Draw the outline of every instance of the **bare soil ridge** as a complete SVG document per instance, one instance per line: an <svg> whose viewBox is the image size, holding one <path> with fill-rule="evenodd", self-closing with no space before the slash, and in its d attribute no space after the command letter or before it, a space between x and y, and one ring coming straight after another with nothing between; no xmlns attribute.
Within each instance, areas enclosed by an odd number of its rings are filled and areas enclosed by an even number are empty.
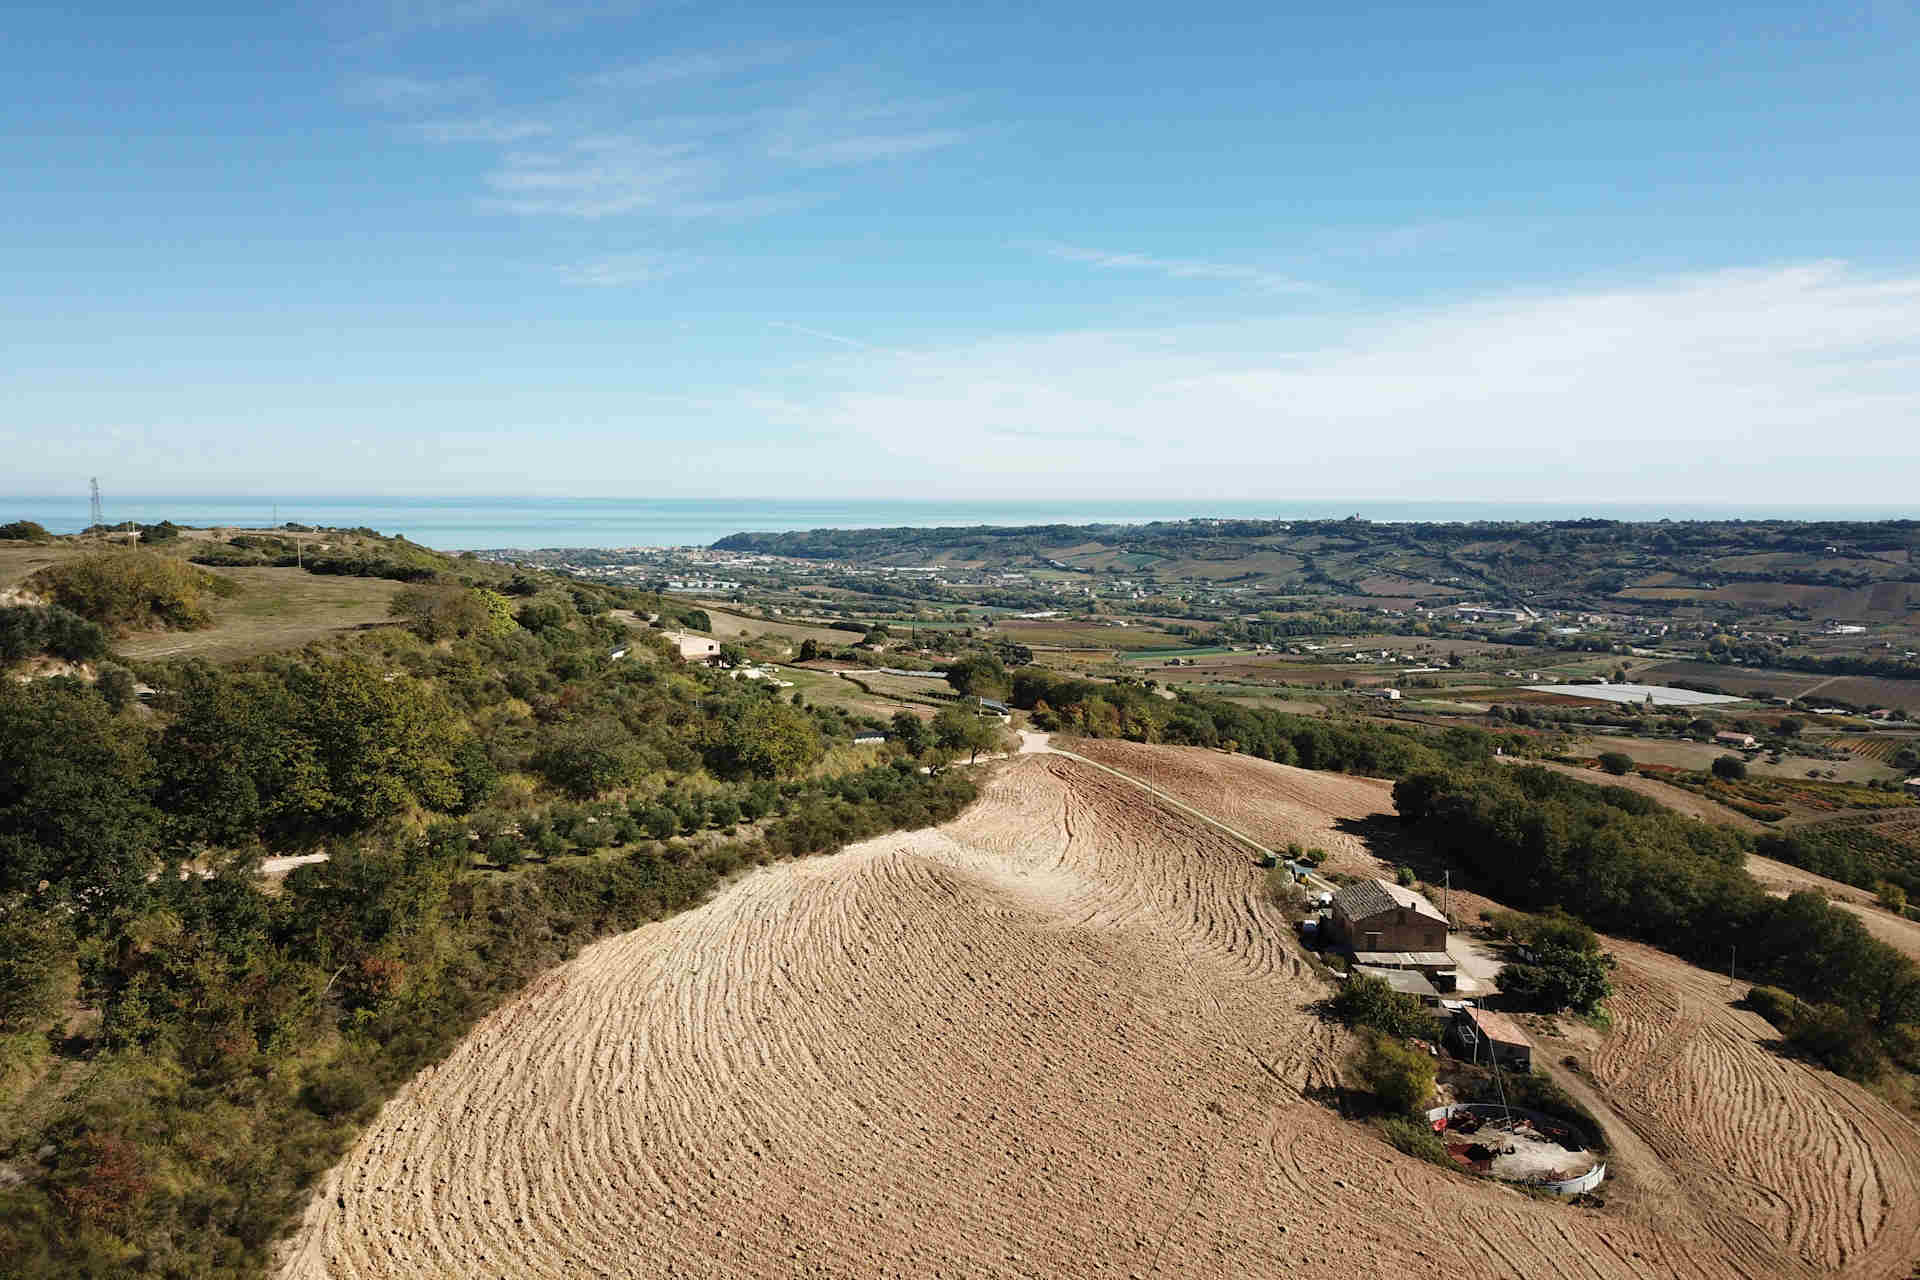
<svg viewBox="0 0 1920 1280"><path fill-rule="evenodd" d="M1920 1243L1920 1157L1914 1129L1860 1090L1770 1055L1751 1016L1710 1005L1711 976L1635 951L1621 1046L1595 1068L1652 1150L1683 1165L1686 1204L1634 1214L1545 1203L1405 1158L1310 1096L1336 1082L1342 1039L1310 1010L1322 993L1260 889L1245 846L1158 803L1130 784L1056 755L1030 754L999 764L980 803L944 828L871 840L835 856L757 871L697 911L597 944L485 1021L445 1062L414 1080L386 1109L318 1194L281 1274L289 1278L441 1275L1238 1276L1334 1269L1364 1276L1903 1276ZM1249 796L1228 817L1243 831L1280 830L1382 812L1379 784L1232 759L1232 794L1263 778L1292 788L1265 829ZM1197 780L1217 754L1145 748Z"/></svg>

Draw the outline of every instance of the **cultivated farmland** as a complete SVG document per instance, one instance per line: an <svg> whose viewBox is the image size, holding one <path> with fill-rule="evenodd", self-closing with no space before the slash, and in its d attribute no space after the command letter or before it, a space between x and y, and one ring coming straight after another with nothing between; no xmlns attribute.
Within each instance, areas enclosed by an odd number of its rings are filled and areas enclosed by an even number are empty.
<svg viewBox="0 0 1920 1280"><path fill-rule="evenodd" d="M1055 755L1001 764L977 806L943 828L867 841L837 856L756 871L701 909L593 946L482 1023L450 1057L409 1084L326 1181L289 1253L283 1276L555 1275L1247 1276L1315 1273L1417 1277L1902 1276L1920 1248L1920 1149L1913 1126L1865 1091L1771 1053L1772 1028L1732 1008L1723 980L1625 943L1616 1030L1592 1063L1601 1117L1615 1137L1613 1204L1603 1211L1535 1200L1404 1157L1315 1098L1339 1077L1343 1037L1310 1011L1323 990L1264 899L1247 850L1117 779ZM1115 752L1165 785L1206 789L1209 759L1223 761L1212 796L1273 785L1269 833L1389 819L1381 783L1310 775L1206 752Z"/></svg>

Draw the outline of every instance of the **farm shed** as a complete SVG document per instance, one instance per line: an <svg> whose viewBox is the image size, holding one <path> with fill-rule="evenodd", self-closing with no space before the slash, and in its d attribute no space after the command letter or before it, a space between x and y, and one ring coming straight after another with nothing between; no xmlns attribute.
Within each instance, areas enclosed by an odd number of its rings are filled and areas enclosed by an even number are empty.
<svg viewBox="0 0 1920 1280"><path fill-rule="evenodd" d="M857 731L853 736L853 742L857 745L872 745L883 744L887 739L887 734L879 730L868 729Z"/></svg>
<svg viewBox="0 0 1920 1280"><path fill-rule="evenodd" d="M1512 1019L1503 1014L1488 1010L1466 1007L1455 1010L1448 1034L1456 1046L1475 1062L1489 1056L1500 1065L1519 1071L1530 1071L1533 1047L1530 1039Z"/></svg>
<svg viewBox="0 0 1920 1280"><path fill-rule="evenodd" d="M1751 749L1758 746L1758 742L1752 735L1738 732L1723 731L1715 734L1715 740L1721 744L1741 749Z"/></svg>
<svg viewBox="0 0 1920 1280"><path fill-rule="evenodd" d="M1440 999L1440 990L1419 970L1383 968L1356 963L1351 969L1355 975L1375 978L1385 982L1396 992L1413 995L1430 1004L1437 1004Z"/></svg>
<svg viewBox="0 0 1920 1280"><path fill-rule="evenodd" d="M1334 940L1356 952L1406 952L1446 954L1448 921L1423 895L1387 881L1374 879L1347 886L1333 895L1331 929Z"/></svg>

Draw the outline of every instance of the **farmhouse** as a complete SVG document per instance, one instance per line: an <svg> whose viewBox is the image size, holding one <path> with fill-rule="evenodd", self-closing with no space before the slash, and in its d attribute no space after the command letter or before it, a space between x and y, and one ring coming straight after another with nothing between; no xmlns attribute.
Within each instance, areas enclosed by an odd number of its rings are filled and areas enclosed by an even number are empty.
<svg viewBox="0 0 1920 1280"><path fill-rule="evenodd" d="M1422 894L1377 878L1349 885L1333 895L1330 929L1333 940L1356 953L1397 953L1439 959L1438 966L1416 963L1390 963L1385 967L1406 968L1452 967L1446 953L1448 921ZM1366 963L1384 963L1367 958Z"/></svg>
<svg viewBox="0 0 1920 1280"><path fill-rule="evenodd" d="M1531 1069L1532 1042L1512 1019L1501 1013L1469 1007L1455 1009L1448 1033L1455 1046L1476 1061L1488 1055L1501 1066L1524 1072Z"/></svg>
<svg viewBox="0 0 1920 1280"><path fill-rule="evenodd" d="M1753 735L1729 731L1723 731L1715 733L1715 741L1721 744L1741 749L1754 749L1758 744Z"/></svg>
<svg viewBox="0 0 1920 1280"><path fill-rule="evenodd" d="M1402 691L1396 688L1384 687L1357 690L1363 696L1391 700L1399 700L1402 696Z"/></svg>
<svg viewBox="0 0 1920 1280"><path fill-rule="evenodd" d="M672 637L676 642L681 658L690 660L709 659L718 656L720 649L719 641L706 637L681 633L673 633Z"/></svg>

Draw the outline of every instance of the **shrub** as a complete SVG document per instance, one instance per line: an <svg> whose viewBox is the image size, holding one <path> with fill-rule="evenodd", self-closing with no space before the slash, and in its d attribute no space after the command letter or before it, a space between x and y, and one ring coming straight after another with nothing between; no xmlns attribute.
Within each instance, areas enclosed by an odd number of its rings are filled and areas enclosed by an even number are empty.
<svg viewBox="0 0 1920 1280"><path fill-rule="evenodd" d="M0 540L42 542L50 540L51 536L45 528L36 522L29 520L20 520L0 525Z"/></svg>
<svg viewBox="0 0 1920 1280"><path fill-rule="evenodd" d="M83 662L98 658L107 651L106 635L100 627L59 606L0 606L0 664L15 662L44 653L72 662Z"/></svg>
<svg viewBox="0 0 1920 1280"><path fill-rule="evenodd" d="M1791 994L1777 987L1761 985L1751 988L1746 999L1747 1007L1764 1018L1778 1029L1785 1031L1790 1028L1802 1008L1801 1002Z"/></svg>
<svg viewBox="0 0 1920 1280"><path fill-rule="evenodd" d="M1579 950L1556 944L1536 945L1534 962L1509 964L1501 971L1500 989L1524 1007L1549 1012L1569 1008L1585 1015L1594 1012L1613 991L1609 973L1614 963L1612 956L1597 951Z"/></svg>
<svg viewBox="0 0 1920 1280"><path fill-rule="evenodd" d="M113 664L102 664L99 668L95 687L96 691L115 713L125 710L135 699L136 682L132 673L126 668Z"/></svg>
<svg viewBox="0 0 1920 1280"><path fill-rule="evenodd" d="M1730 755L1724 755L1713 760L1711 768L1713 775L1724 780L1744 780L1748 772L1746 763L1741 757Z"/></svg>
<svg viewBox="0 0 1920 1280"><path fill-rule="evenodd" d="M1393 1115L1380 1123L1380 1128L1390 1144L1402 1152L1450 1169L1457 1168L1444 1143L1428 1124L1422 1121Z"/></svg>
<svg viewBox="0 0 1920 1280"><path fill-rule="evenodd" d="M61 606L108 630L144 628L193 629L210 625L212 619L204 598L221 592L228 584L178 559L156 553L132 550L98 554L45 568L28 581Z"/></svg>
<svg viewBox="0 0 1920 1280"><path fill-rule="evenodd" d="M1430 1105L1438 1065L1427 1053L1403 1044L1388 1036L1374 1032L1369 1034L1348 1062L1356 1078L1385 1110L1406 1115L1416 1114Z"/></svg>
<svg viewBox="0 0 1920 1280"><path fill-rule="evenodd" d="M1394 872L1396 881L1400 886L1412 888L1418 880L1412 868L1403 864L1396 867Z"/></svg>
<svg viewBox="0 0 1920 1280"><path fill-rule="evenodd" d="M1397 1036L1430 1037L1433 1031L1432 1020L1417 997L1396 991L1383 979L1366 976L1357 976L1347 981L1329 1002L1329 1010L1347 1026L1373 1029Z"/></svg>
<svg viewBox="0 0 1920 1280"><path fill-rule="evenodd" d="M1634 765L1632 757L1623 752L1610 751L1601 753L1598 759L1601 766L1607 773L1617 776L1623 776L1632 772Z"/></svg>
<svg viewBox="0 0 1920 1280"><path fill-rule="evenodd" d="M1884 1070L1885 1062L1871 1025L1864 1017L1832 1003L1801 1007L1785 1037L1794 1048L1838 1074L1860 1081L1872 1081Z"/></svg>

